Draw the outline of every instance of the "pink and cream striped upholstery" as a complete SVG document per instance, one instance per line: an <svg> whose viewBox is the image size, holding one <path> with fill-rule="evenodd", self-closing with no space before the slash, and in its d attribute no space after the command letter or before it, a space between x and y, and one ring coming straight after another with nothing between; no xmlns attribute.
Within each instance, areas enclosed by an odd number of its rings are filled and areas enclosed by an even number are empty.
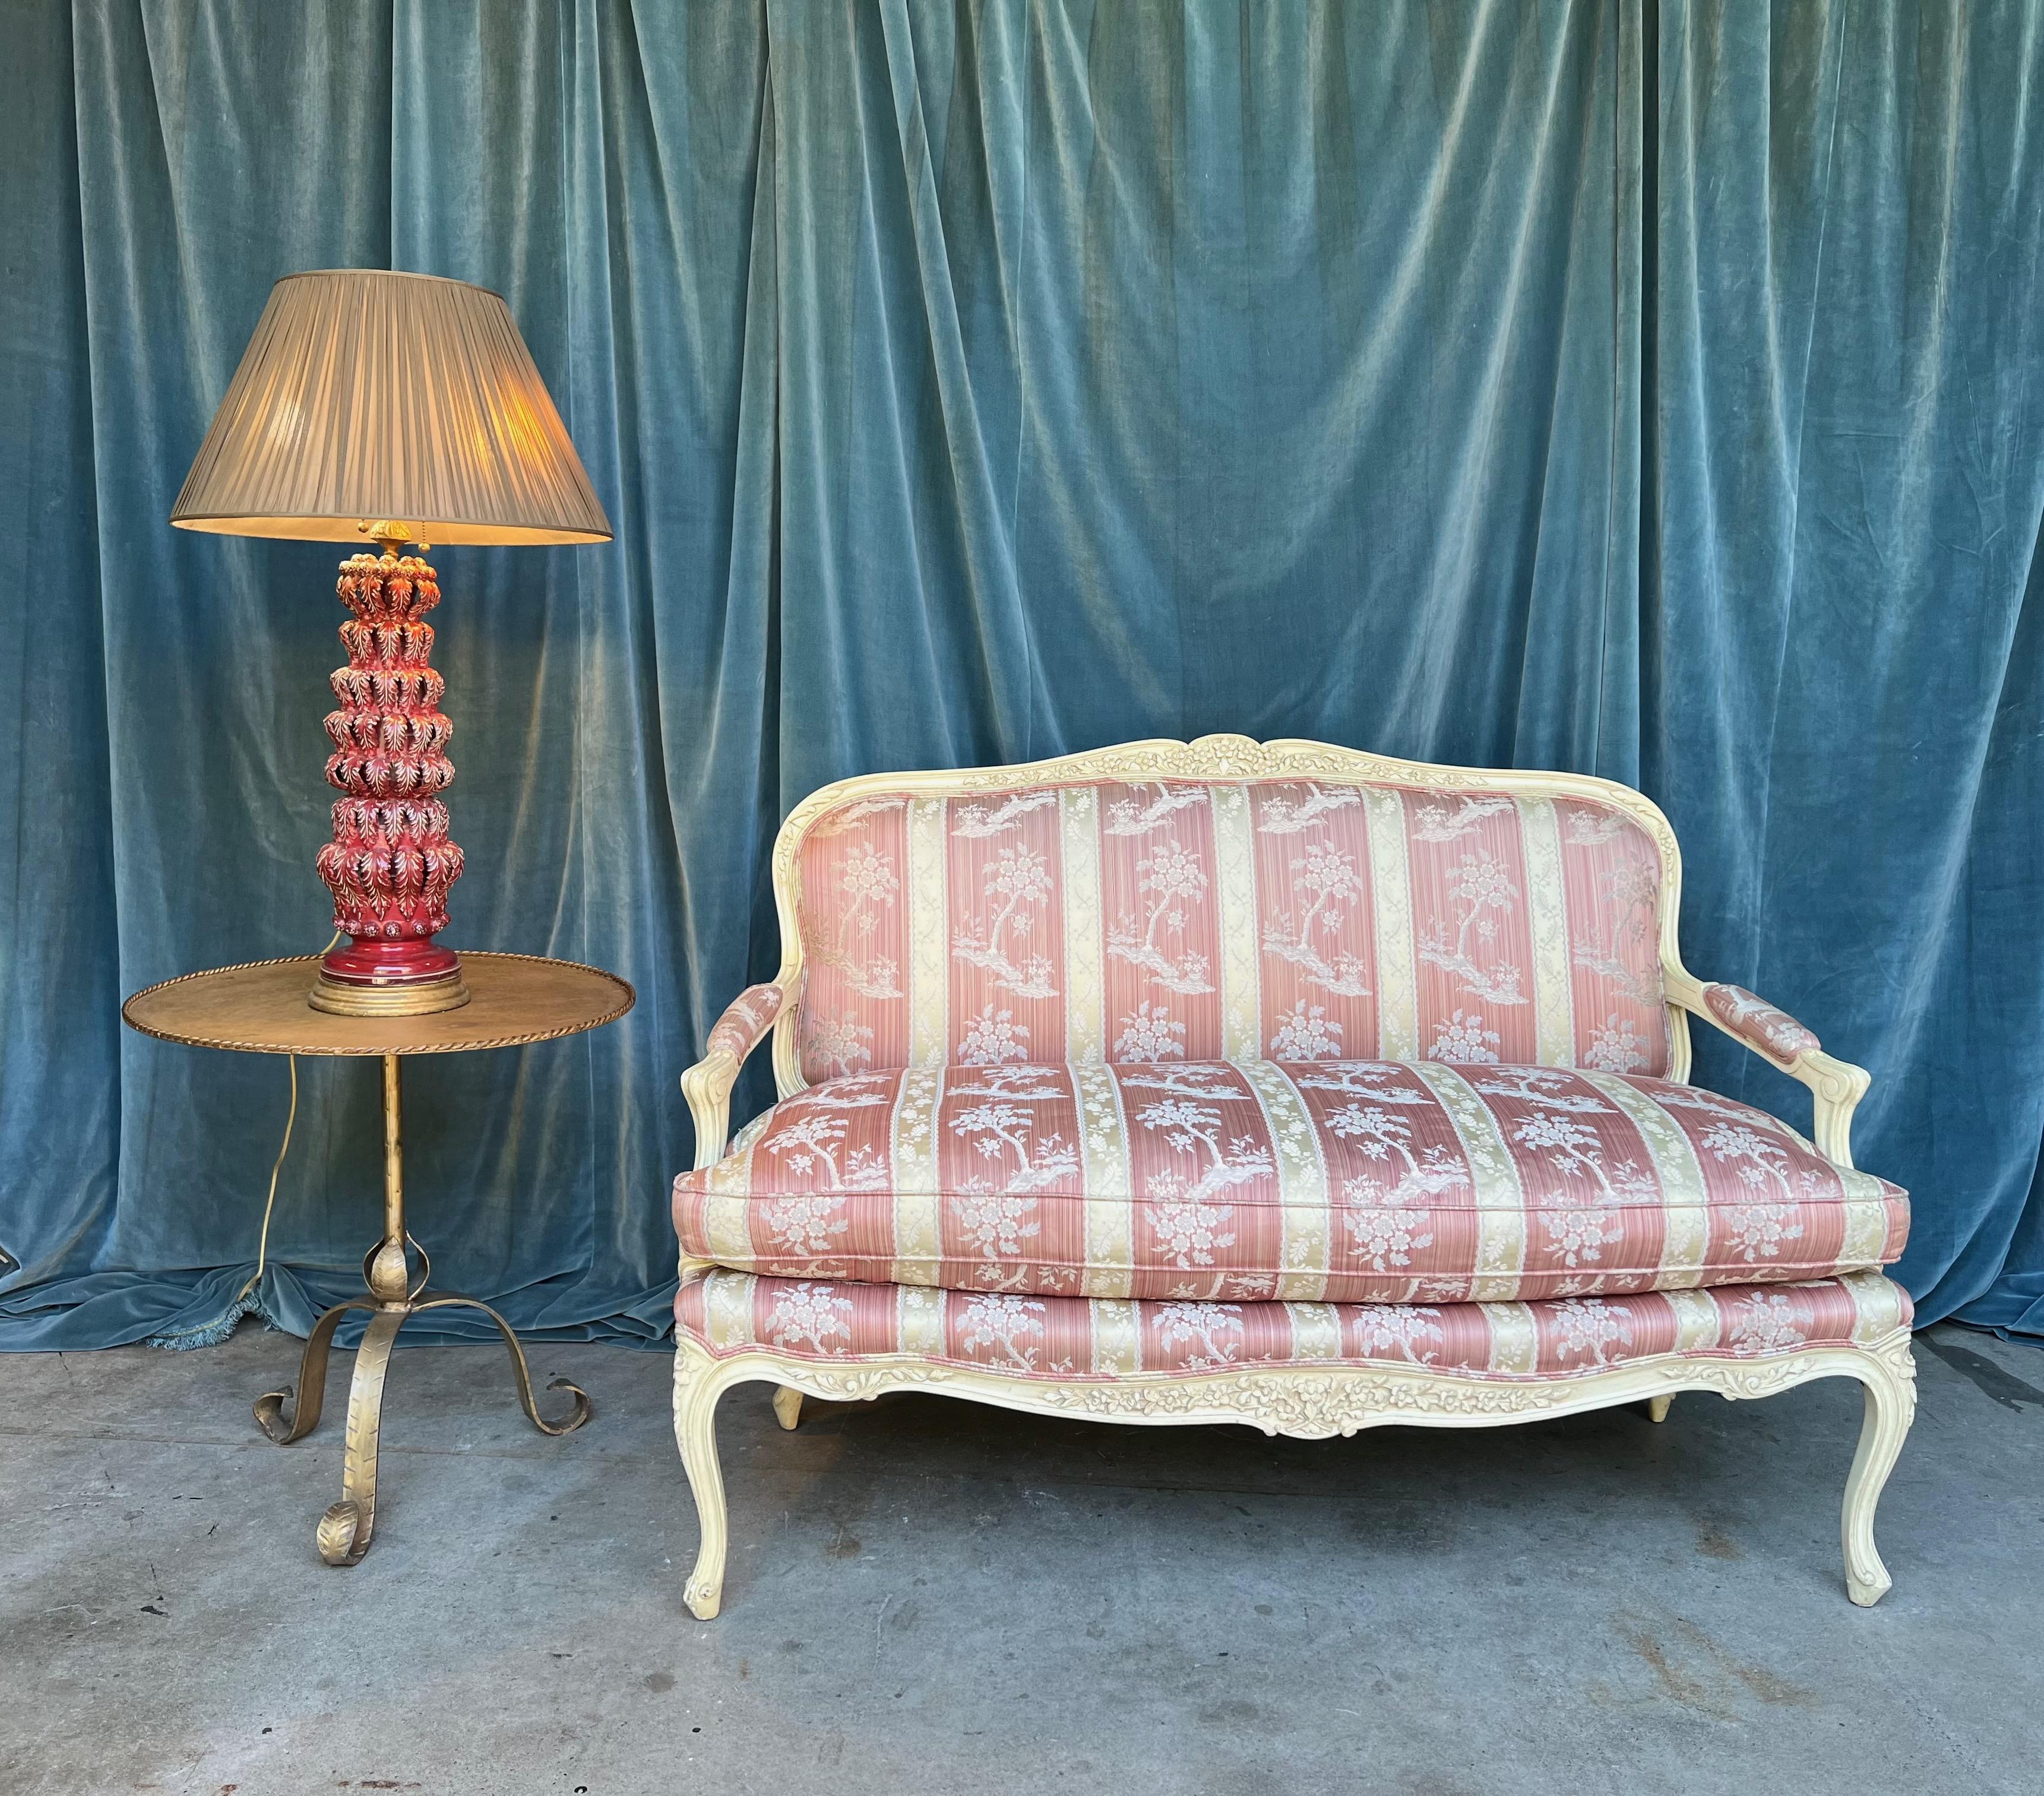
<svg viewBox="0 0 2044 1796"><path fill-rule="evenodd" d="M1586 1069L1262 1060L894 1068L827 1082L787 1098L743 1131L723 1161L676 1180L674 1215L685 1255L736 1269L784 1276L1005 1293L1127 1298L1458 1303L1787 1281L1874 1268L1899 1256L1908 1232L1905 1194L1873 1175L1834 1166L1795 1132L1762 1111L1683 1083Z"/></svg>
<svg viewBox="0 0 2044 1796"><path fill-rule="evenodd" d="M759 1346L790 1357L820 1360L897 1356L1051 1381L1280 1365L1419 1366L1505 1380L1564 1379L1667 1353L1737 1359L1885 1339L1912 1317L1908 1294L1876 1273L1810 1283L1515 1302L1424 1305L1147 1301L975 1293L922 1287L780 1279L717 1269L681 1286L676 1302L677 1331L719 1356Z"/></svg>
<svg viewBox="0 0 2044 1796"><path fill-rule="evenodd" d="M1662 862L1654 839L1631 813L1593 798L1434 790L1331 779L1025 785L965 798L867 791L816 817L799 844L800 920L808 975L797 1025L801 1067L808 1081L912 1065L1333 1059L1515 1063L1659 1075L1669 1063L1658 937Z"/></svg>

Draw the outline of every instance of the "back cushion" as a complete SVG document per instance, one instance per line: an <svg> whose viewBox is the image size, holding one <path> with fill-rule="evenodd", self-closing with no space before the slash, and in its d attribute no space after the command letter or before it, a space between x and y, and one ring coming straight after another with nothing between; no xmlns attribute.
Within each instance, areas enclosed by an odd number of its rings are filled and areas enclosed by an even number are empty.
<svg viewBox="0 0 2044 1796"><path fill-rule="evenodd" d="M903 1065L1110 1060L1364 1059L1535 1063L1660 1075L1669 1052L1658 953L1658 856L1652 839L1629 815L1596 801L1320 782L1085 783L946 798L869 793L818 817L800 845L801 928L809 973L797 1027L807 1080Z"/></svg>

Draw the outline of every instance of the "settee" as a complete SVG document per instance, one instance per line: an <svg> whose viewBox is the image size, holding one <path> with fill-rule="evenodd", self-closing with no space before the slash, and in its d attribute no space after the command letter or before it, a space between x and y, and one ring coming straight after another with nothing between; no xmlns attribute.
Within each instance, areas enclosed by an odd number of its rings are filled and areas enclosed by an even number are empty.
<svg viewBox="0 0 2044 1796"><path fill-rule="evenodd" d="M1133 744L1025 766L858 778L820 790L786 820L772 861L784 952L778 976L735 999L682 1082L697 1129L697 1163L673 1190L682 1276L676 1305L675 1432L700 1517L700 1549L684 1597L698 1617L718 1612L728 1534L713 1414L730 1386L768 1380L782 1425L797 1426L801 1403L924 1390L1051 1415L1135 1423L1245 1423L1273 1435L1342 1436L1378 1424L1483 1426L1644 1400L1656 1421L1683 1390L1752 1398L1833 1375L1863 1385L1865 1416L1842 1507L1847 1594L1867 1606L1890 1586L1872 1536L1875 1506L1914 1412L1908 1297L1881 1272L1904 1245L1905 1194L1852 1166L1849 1123L1869 1079L1792 1018L1739 988L1692 978L1677 952L1680 854L1666 818L1641 794L1589 776L1408 763L1317 743L1216 736ZM1723 1030L1812 1092L1812 1135L1689 1083L1692 1018ZM727 1142L731 1094L743 1062L770 1034L778 1101Z"/></svg>

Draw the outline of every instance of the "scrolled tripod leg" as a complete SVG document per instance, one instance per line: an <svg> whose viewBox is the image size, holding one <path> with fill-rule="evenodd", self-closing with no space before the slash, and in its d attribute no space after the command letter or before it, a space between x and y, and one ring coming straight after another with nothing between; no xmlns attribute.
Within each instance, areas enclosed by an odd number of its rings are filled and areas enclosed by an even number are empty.
<svg viewBox="0 0 2044 1796"><path fill-rule="evenodd" d="M359 1309L374 1315L376 1306L359 1298L347 1300L324 1313L305 1340L297 1384L260 1395L252 1406L256 1421L268 1438L278 1444L290 1444L302 1438L317 1427L321 1417L328 1354L337 1325L350 1310ZM293 1405L288 1420L282 1413L286 1402Z"/></svg>
<svg viewBox="0 0 2044 1796"><path fill-rule="evenodd" d="M343 1498L325 1512L316 1530L320 1557L330 1566L350 1566L359 1563L371 1544L375 1518L381 1411L390 1355L398 1331L411 1312L402 1307L383 1307L375 1312L357 1352L350 1391L346 1429Z"/></svg>
<svg viewBox="0 0 2044 1796"><path fill-rule="evenodd" d="M463 1306L478 1310L490 1317L501 1332L510 1356L521 1407L533 1426L548 1436L558 1436L571 1433L586 1423L593 1413L593 1406L586 1393L566 1379L555 1379L547 1388L571 1392L574 1402L568 1413L555 1421L542 1417L537 1409L528 1369L521 1343L508 1321L490 1306L475 1298L452 1295L430 1296L414 1306L417 1312L438 1307Z"/></svg>

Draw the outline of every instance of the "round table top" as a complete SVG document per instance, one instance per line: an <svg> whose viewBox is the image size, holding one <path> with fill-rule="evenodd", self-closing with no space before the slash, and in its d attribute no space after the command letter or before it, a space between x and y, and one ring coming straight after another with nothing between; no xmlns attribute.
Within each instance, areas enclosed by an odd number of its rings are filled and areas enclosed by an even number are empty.
<svg viewBox="0 0 2044 1796"><path fill-rule="evenodd" d="M322 957L293 957L194 973L147 988L129 998L121 1010L125 1021L143 1033L173 1041L225 1049L322 1056L375 1056L436 1053L520 1045L573 1035L613 1021L632 1009L636 995L631 985L607 971L563 960L506 953L462 952L459 961L471 1001L459 1009L415 1017L353 1017L321 1013L307 1002Z"/></svg>

